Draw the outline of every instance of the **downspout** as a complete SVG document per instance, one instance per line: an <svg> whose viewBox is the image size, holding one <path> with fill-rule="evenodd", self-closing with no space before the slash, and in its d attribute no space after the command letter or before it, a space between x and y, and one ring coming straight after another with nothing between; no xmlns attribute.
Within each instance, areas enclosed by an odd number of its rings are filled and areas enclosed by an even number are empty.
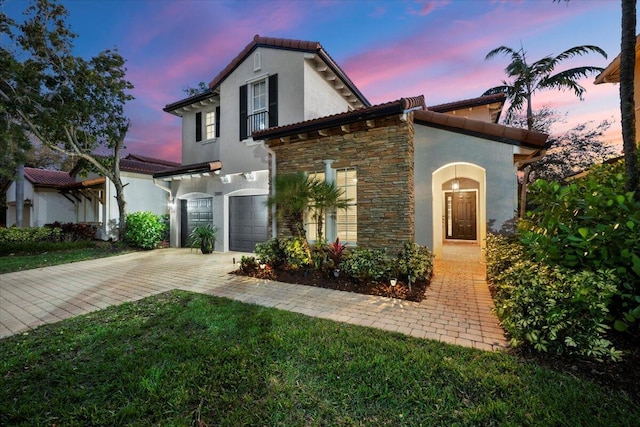
<svg viewBox="0 0 640 427"><path fill-rule="evenodd" d="M268 152L271 157L271 196L274 197L276 193L275 181L276 173L276 154L270 147L266 145L265 140L262 143L263 148ZM274 203L271 208L271 217L272 239L277 237L276 207Z"/></svg>

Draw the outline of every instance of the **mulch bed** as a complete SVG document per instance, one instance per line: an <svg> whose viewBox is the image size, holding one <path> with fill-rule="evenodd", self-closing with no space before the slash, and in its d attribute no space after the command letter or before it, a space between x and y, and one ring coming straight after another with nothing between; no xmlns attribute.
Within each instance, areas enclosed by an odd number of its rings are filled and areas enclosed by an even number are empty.
<svg viewBox="0 0 640 427"><path fill-rule="evenodd" d="M329 274L316 270L308 270L300 269L296 270L286 269L280 269L274 270L268 266L263 270L257 269L246 272L240 269L233 272L234 274L295 284L311 286L370 295L394 298L411 301L418 302L422 301L425 297L425 293L430 281L417 281L412 283L411 291L406 283L398 280L396 287L387 282L377 282L373 281L363 282L340 276L336 279L330 272Z"/></svg>

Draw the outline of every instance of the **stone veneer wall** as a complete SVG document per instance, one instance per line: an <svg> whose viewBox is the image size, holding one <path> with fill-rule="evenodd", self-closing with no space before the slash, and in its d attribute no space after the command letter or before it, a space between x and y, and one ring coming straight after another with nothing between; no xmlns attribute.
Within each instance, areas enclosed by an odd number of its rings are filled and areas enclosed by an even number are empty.
<svg viewBox="0 0 640 427"><path fill-rule="evenodd" d="M336 169L349 167L357 170L357 188L358 246L370 248L387 248L392 255L400 250L403 244L414 239L415 210L414 195L414 135L413 114L408 114L405 121L400 120L400 116L396 115L376 120L373 128L371 121L351 124L349 133L345 133L339 128L326 129L327 136L319 136L317 132L308 135L308 139L285 143L275 140L267 142L276 154L277 173L307 172L324 171L324 159L334 160L332 167Z"/></svg>

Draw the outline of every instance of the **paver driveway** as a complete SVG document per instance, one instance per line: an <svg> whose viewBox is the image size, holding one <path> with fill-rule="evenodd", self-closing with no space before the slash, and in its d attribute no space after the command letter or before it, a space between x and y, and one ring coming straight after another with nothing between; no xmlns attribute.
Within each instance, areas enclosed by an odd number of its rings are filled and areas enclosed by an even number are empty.
<svg viewBox="0 0 640 427"><path fill-rule="evenodd" d="M334 320L399 332L417 337L434 339L465 346L489 350L503 348L506 344L504 333L491 311L493 304L485 280L484 264L480 263L479 248L466 245L447 245L442 259L436 259L434 278L423 302L418 303L236 276L228 274L243 254L237 253L216 253L206 256L189 249L165 249L81 262L0 275L0 338L19 333L46 323L50 323L81 314L175 289L199 292Z"/></svg>

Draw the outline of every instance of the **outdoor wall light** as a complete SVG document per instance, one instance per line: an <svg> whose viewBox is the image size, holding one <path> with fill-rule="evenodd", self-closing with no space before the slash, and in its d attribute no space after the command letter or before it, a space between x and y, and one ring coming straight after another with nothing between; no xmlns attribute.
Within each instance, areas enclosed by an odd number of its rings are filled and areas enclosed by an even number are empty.
<svg viewBox="0 0 640 427"><path fill-rule="evenodd" d="M248 173L244 173L244 175L247 181L251 182L256 181L256 177L254 172L246 172Z"/></svg>
<svg viewBox="0 0 640 427"><path fill-rule="evenodd" d="M221 181L223 184L227 184L231 182L231 178L230 175L222 175L224 176L220 176Z"/></svg>
<svg viewBox="0 0 640 427"><path fill-rule="evenodd" d="M453 192L458 192L460 189L460 182L457 176L457 167L458 166L454 165L454 178L452 182L451 187Z"/></svg>

